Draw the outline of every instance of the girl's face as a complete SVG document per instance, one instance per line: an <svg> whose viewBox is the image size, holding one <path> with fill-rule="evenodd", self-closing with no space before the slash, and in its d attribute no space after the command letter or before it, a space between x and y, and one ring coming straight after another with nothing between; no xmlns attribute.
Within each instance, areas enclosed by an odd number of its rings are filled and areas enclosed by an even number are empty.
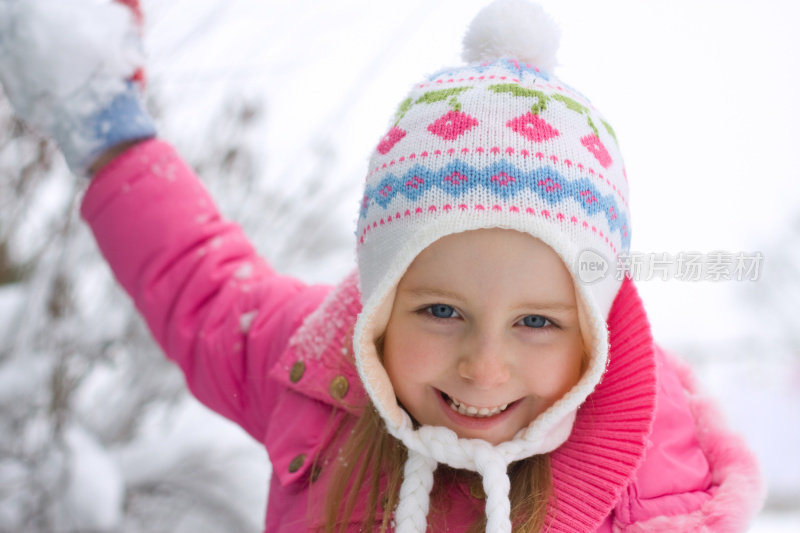
<svg viewBox="0 0 800 533"><path fill-rule="evenodd" d="M495 445L508 440L572 388L580 378L584 348L579 325L577 304L571 277L558 255L548 246L528 234L506 229L483 229L444 236L416 257L399 283L383 342L383 361L400 402L419 424L449 427L462 438L480 438Z"/></svg>

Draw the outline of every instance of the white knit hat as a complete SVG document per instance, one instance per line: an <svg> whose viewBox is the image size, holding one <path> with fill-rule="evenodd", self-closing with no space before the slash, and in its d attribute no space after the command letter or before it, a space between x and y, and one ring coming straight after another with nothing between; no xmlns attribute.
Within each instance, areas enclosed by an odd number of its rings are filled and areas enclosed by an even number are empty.
<svg viewBox="0 0 800 533"><path fill-rule="evenodd" d="M403 442L409 451L395 519L398 532L424 532L434 471L439 463L481 473L486 496L487 531L511 532L508 465L515 461L554 450L568 438L578 408L601 380L608 357L607 315L622 281L610 274L588 283L579 283L579 256L588 249L615 264L617 255L629 249L630 231L625 171L613 130L586 98L551 75L559 33L542 9L524 0L497 0L477 14L464 39L464 66L443 70L414 86L399 108L391 126L372 156L358 223L358 257L363 309L355 328L354 347L357 366L367 392L391 434ZM374 343L386 329L397 284L412 261L425 248L445 235L476 229L497 227L529 233L549 245L562 259L575 281L582 331L590 355L586 371L574 388L509 441L496 445L477 439L461 439L449 428L424 426L414 429L410 416L399 405Z"/></svg>

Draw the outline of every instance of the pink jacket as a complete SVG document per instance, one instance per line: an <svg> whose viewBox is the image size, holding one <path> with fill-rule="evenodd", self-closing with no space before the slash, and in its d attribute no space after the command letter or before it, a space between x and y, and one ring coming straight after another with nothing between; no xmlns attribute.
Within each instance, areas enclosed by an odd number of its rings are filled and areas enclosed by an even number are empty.
<svg viewBox="0 0 800 533"><path fill-rule="evenodd" d="M168 144L155 140L145 142L117 158L96 177L83 200L82 213L94 231L99 247L167 355L180 366L194 395L210 408L236 422L266 447L273 467L265 531L297 531L316 529L330 469L320 458L323 451L342 444L330 438L330 429L350 425L367 399L349 356L351 331L360 307L355 273L336 287L312 286L276 273L255 251L239 227L221 218L206 190ZM689 369L653 345L646 316L633 284L625 282L609 316L611 359L605 378L579 412L571 438L551 455L555 496L549 510L549 531L556 532L742 532L763 501L763 489L754 458L741 440L726 429L714 404L699 396ZM465 486L452 488L450 513L434 518L435 531L462 531L483 513L482 503ZM365 508L355 510L353 520L364 517Z"/></svg>

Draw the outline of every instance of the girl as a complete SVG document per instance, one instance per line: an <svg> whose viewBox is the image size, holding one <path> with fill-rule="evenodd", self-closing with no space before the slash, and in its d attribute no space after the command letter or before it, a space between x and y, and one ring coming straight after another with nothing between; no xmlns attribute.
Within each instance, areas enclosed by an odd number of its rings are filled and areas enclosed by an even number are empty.
<svg viewBox="0 0 800 533"><path fill-rule="evenodd" d="M273 468L266 531L603 531L743 531L764 496L755 461L742 442L723 426L713 405L698 396L689 370L653 344L644 310L631 279L609 273L582 283L586 254L609 265L630 246L628 183L613 129L587 99L552 75L557 35L540 9L522 0L497 0L478 14L465 37L464 66L445 69L414 85L372 154L357 224L358 269L335 288L312 286L277 274L256 254L239 227L222 219L204 188L169 145L158 139L130 75L139 64L136 29L124 9L108 3L71 2L72 15L97 23L73 33L36 5L8 0L1 5L0 78L19 115L55 136L73 170L94 175L81 207L100 248L169 357L182 367L191 391L208 406L238 423L268 449ZM68 52L38 45L24 30L33 19L45 33L63 32ZM49 69L73 61L76 53L90 59L84 69Z"/></svg>

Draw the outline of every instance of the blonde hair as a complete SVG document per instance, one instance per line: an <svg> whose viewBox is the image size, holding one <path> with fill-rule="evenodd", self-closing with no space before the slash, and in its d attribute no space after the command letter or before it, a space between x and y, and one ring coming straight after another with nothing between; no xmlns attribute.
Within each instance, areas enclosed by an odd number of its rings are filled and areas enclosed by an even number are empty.
<svg viewBox="0 0 800 533"><path fill-rule="evenodd" d="M399 490L403 477L403 468L407 458L407 451L404 445L388 433L380 416L371 404L364 408L343 448L329 461L334 467L324 506L324 532L331 533L346 531L358 501L366 501L366 512L362 526L365 531L372 531L379 504L384 511L379 532L387 531L393 510L397 503ZM549 455L540 455L513 463L509 466L511 513L515 533L537 533L543 529L552 486ZM435 481L431 496L431 515L447 513L450 489L454 484L481 482L478 474L440 465L435 474ZM485 514L471 526L470 531L481 532L485 529ZM381 478L384 474L387 480L386 491L381 495ZM362 493L366 488L366 500Z"/></svg>

